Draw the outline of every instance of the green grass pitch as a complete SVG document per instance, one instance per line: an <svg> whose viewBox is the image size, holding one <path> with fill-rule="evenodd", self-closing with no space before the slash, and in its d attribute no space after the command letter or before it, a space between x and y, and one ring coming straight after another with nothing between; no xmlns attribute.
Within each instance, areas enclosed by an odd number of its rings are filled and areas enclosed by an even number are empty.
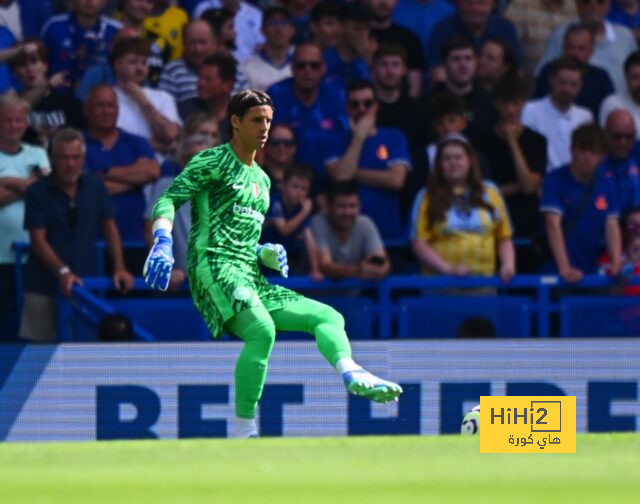
<svg viewBox="0 0 640 504"><path fill-rule="evenodd" d="M482 503L640 503L640 434L578 435L576 454L539 455L479 454L479 437L446 436L311 438L270 438L239 440L189 440L32 444L0 443L0 503L50 502L55 503L175 503L196 502L219 503L310 503L357 504L388 503L398 504L451 502Z"/></svg>

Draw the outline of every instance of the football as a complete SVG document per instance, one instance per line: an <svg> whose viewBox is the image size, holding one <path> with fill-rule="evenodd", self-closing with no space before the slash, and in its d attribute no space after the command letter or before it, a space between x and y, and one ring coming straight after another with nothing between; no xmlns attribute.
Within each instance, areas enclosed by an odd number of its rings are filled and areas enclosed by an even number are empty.
<svg viewBox="0 0 640 504"><path fill-rule="evenodd" d="M465 414L462 421L460 430L461 434L466 435L474 435L479 434L480 428L480 405L477 405Z"/></svg>

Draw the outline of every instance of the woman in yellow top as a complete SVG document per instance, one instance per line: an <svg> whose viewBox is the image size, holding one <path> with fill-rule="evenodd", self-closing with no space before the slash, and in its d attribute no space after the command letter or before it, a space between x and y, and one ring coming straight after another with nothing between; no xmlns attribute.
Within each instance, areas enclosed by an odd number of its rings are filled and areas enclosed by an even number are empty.
<svg viewBox="0 0 640 504"><path fill-rule="evenodd" d="M414 204L412 250L422 264L425 274L440 274L461 276L472 275L494 275L496 271L496 253L500 263L499 274L503 281L509 281L515 273L515 254L512 239L512 229L504 201L498 189L493 183L482 180L478 163L471 146L463 135L453 134L443 138L439 143L435 161L426 189L419 193Z"/></svg>

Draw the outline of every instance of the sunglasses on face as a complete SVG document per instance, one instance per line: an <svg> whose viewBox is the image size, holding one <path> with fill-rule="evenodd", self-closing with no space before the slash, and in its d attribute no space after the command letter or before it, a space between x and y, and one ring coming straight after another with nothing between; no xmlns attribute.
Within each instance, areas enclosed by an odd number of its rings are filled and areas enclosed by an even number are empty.
<svg viewBox="0 0 640 504"><path fill-rule="evenodd" d="M292 147L296 145L296 144L295 140L289 139L272 139L268 141L268 145L275 147L282 146L288 147Z"/></svg>
<svg viewBox="0 0 640 504"><path fill-rule="evenodd" d="M635 135L631 134L621 133L612 133L611 136L614 140L621 140L632 141L635 139Z"/></svg>
<svg viewBox="0 0 640 504"><path fill-rule="evenodd" d="M370 99L366 99L364 100L349 100L348 102L348 106L353 109L357 109L361 106L368 110L369 109L374 105L375 101L376 100Z"/></svg>
<svg viewBox="0 0 640 504"><path fill-rule="evenodd" d="M318 70L322 67L322 63L318 61L299 61L294 63L294 67L299 70L302 70L308 67L309 68L313 70Z"/></svg>

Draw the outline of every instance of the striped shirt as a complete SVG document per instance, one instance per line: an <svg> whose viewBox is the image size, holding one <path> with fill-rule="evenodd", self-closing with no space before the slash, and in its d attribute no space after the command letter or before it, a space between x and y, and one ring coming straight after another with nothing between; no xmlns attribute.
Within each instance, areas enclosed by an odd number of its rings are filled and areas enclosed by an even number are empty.
<svg viewBox="0 0 640 504"><path fill-rule="evenodd" d="M174 96L177 103L197 97L197 74L196 70L189 66L184 59L179 59L168 64L163 71L160 76L158 88L167 92Z"/></svg>

